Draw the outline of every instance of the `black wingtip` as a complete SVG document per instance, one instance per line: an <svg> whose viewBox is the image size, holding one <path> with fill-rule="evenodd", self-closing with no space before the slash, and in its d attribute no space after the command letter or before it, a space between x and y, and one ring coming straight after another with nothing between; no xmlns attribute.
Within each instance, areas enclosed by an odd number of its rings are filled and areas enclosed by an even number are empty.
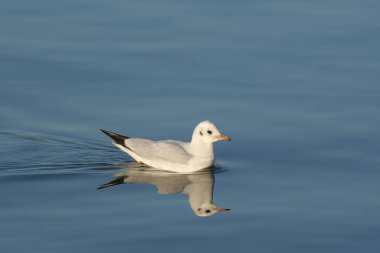
<svg viewBox="0 0 380 253"><path fill-rule="evenodd" d="M114 186L121 184L125 183L124 182L124 179L127 177L123 176L121 177L119 177L109 182L99 186L100 187L97 187L98 190L109 187Z"/></svg>
<svg viewBox="0 0 380 253"><path fill-rule="evenodd" d="M100 129L100 130L114 140L115 143L120 145L125 146L125 139L128 139L129 137L118 134L102 129Z"/></svg>

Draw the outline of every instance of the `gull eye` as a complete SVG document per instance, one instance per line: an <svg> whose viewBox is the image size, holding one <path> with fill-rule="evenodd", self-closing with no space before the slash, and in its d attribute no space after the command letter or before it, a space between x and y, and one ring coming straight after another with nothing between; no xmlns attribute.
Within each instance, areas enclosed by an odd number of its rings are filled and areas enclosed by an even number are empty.
<svg viewBox="0 0 380 253"><path fill-rule="evenodd" d="M204 211L207 213L209 213L212 212L208 209Z"/></svg>
<svg viewBox="0 0 380 253"><path fill-rule="evenodd" d="M208 130L207 132L210 136L212 133L212 131Z"/></svg>

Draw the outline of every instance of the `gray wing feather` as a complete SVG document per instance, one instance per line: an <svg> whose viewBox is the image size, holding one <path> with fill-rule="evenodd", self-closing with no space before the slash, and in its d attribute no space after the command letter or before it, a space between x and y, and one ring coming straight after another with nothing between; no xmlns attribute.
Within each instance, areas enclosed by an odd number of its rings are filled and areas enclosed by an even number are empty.
<svg viewBox="0 0 380 253"><path fill-rule="evenodd" d="M125 140L125 145L129 148L135 153L142 158L156 160L166 160L171 161L177 163L187 163L189 159L193 156L187 152L183 146L183 143L176 141L166 140L168 141L153 141L145 139L134 138L130 138Z"/></svg>

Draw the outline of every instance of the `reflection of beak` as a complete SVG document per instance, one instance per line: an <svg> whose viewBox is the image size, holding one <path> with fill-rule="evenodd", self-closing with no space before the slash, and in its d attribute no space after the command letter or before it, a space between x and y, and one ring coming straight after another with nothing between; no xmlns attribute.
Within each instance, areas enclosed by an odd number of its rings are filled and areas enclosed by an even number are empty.
<svg viewBox="0 0 380 253"><path fill-rule="evenodd" d="M228 208L224 208L216 207L212 209L214 209L214 210L219 212L222 211L227 211L231 210Z"/></svg>
<svg viewBox="0 0 380 253"><path fill-rule="evenodd" d="M217 138L220 140L224 140L231 141L231 138L228 136L222 134Z"/></svg>

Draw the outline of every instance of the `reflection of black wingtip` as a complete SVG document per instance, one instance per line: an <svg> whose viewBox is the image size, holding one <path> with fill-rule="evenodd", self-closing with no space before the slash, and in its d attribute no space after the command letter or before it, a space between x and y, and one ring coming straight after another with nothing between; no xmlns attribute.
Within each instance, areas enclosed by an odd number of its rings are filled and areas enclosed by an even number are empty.
<svg viewBox="0 0 380 253"><path fill-rule="evenodd" d="M120 145L125 146L125 139L128 139L129 137L118 134L102 129L100 129L100 130L114 140L115 143Z"/></svg>
<svg viewBox="0 0 380 253"><path fill-rule="evenodd" d="M119 177L109 182L99 186L100 187L97 187L98 190L101 189L109 187L114 186L121 184L122 184L124 183L124 179L127 177L122 176L124 177Z"/></svg>

